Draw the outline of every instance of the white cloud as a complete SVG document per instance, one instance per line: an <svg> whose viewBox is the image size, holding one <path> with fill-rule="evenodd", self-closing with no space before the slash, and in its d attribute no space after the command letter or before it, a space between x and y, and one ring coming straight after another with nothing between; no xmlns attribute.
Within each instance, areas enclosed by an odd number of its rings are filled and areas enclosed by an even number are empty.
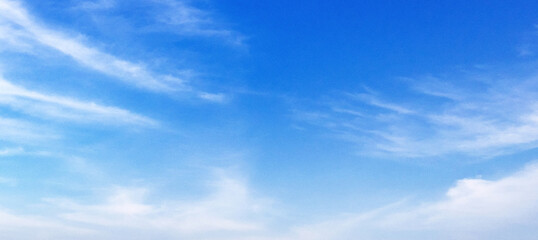
<svg viewBox="0 0 538 240"><path fill-rule="evenodd" d="M402 114L412 114L414 111L407 108L393 103L389 103L381 100L373 95L369 94L352 94L351 96L373 106L392 111Z"/></svg>
<svg viewBox="0 0 538 240"><path fill-rule="evenodd" d="M152 193L149 189L140 187L114 187L108 190L101 202L87 203L71 199L51 198L45 200L47 209L59 212L55 217L18 216L0 211L0 217L3 213L7 218L17 220L10 222L9 228L18 239L28 239L28 232L40 231L43 235L52 236L56 239L67 239L71 238L82 239L146 239L142 236L163 239L240 239L246 236L251 236L264 230L271 202L266 199L254 197L244 181L222 170L211 185L211 193L205 197L191 201L166 200L159 202L153 199ZM72 229L64 234L62 229ZM5 219L0 219L1 226ZM74 230L79 231L73 235Z"/></svg>
<svg viewBox="0 0 538 240"><path fill-rule="evenodd" d="M84 1L76 4L75 9L84 10L89 12L116 9L128 4L132 6L137 5L144 6L140 13L147 17L147 25L141 29L152 31L163 31L186 37L193 37L216 38L221 40L226 43L241 46L245 38L243 35L226 27L224 23L216 18L216 14L209 9L205 9L196 5L204 2L197 1L181 0L152 0L148 1L132 0L93 0L89 1Z"/></svg>
<svg viewBox="0 0 538 240"><path fill-rule="evenodd" d="M226 97L224 94L218 93L219 94L211 93L201 92L199 95L200 98L205 100L218 103L222 103L226 101Z"/></svg>
<svg viewBox="0 0 538 240"><path fill-rule="evenodd" d="M236 179L226 176L222 176L215 183L214 193L206 198L191 202L171 202L159 204L152 204L146 201L148 190L143 188L130 188L118 187L114 189L104 203L93 205L83 205L68 201L48 200L52 203L60 204L60 207L65 207L68 212L61 215L66 220L85 223L100 226L112 226L136 229L157 229L185 234L203 233L217 231L248 231L260 229L264 224L256 220L256 214L263 213L265 201L252 198L244 183Z"/></svg>
<svg viewBox="0 0 538 240"><path fill-rule="evenodd" d="M192 36L217 37L218 38L224 39L233 44L239 45L243 44L244 37L241 35L231 30L226 29L214 19L209 12L195 7L183 0L153 0L154 2L163 6L162 11L155 15L157 19L156 20L165 26L170 27L170 31L183 35Z"/></svg>
<svg viewBox="0 0 538 240"><path fill-rule="evenodd" d="M0 50L6 51L7 50L14 49L21 52L29 53L32 48L32 44L25 41L21 41L21 39L29 38L28 33L21 29L7 24L0 24L0 39L4 44L0 48Z"/></svg>
<svg viewBox="0 0 538 240"><path fill-rule="evenodd" d="M100 105L90 102L84 102L68 98L44 94L26 89L15 85L7 81L0 78L0 104L7 105L14 109L34 116L50 118L73 120L83 122L99 122L111 124L130 124L150 126L155 126L157 122L149 118L132 113L126 110L114 107Z"/></svg>
<svg viewBox="0 0 538 240"><path fill-rule="evenodd" d="M397 239L401 240L410 239L473 239L477 240L518 239L534 239L538 231L538 164L534 163L528 166L523 170L512 175L496 180L472 179L465 179L458 181L456 185L448 190L445 198L436 202L408 204L404 201L382 208L361 214L344 214L323 222L295 228L292 233L286 239L306 240L325 239L367 239L371 240L380 239Z"/></svg>
<svg viewBox="0 0 538 240"><path fill-rule="evenodd" d="M1 177L0 175L0 185L4 185L11 186L11 187L16 186L17 182L17 180L13 178ZM1 154L0 156L2 156Z"/></svg>
<svg viewBox="0 0 538 240"><path fill-rule="evenodd" d="M382 94L367 93L349 94L320 106L313 112L325 117L312 119L297 117L302 121L328 129L340 138L358 145L360 153L386 157L428 157L452 154L463 154L471 156L490 157L513 152L517 150L528 149L538 146L538 114L537 108L538 86L536 82L537 72L523 73L516 69L502 77L489 67L476 72L455 76L456 80L445 80L432 77L413 79L403 79L412 87L400 90L401 97L391 97L392 101L384 100Z"/></svg>
<svg viewBox="0 0 538 240"><path fill-rule="evenodd" d="M18 119L0 117L0 140L19 143L30 144L57 139L61 137L46 127Z"/></svg>
<svg viewBox="0 0 538 240"><path fill-rule="evenodd" d="M92 1L85 1L79 2L75 8L77 9L88 10L101 10L108 9L112 8L116 6L116 1L114 0L96 0Z"/></svg>
<svg viewBox="0 0 538 240"><path fill-rule="evenodd" d="M0 149L0 156L8 156L15 155L19 154L24 153L24 149L21 147L17 147L19 148L10 148Z"/></svg>
<svg viewBox="0 0 538 240"><path fill-rule="evenodd" d="M72 239L77 236L89 234L88 230L81 229L79 228L66 226L60 222L54 219L42 218L29 216L19 215L0 210L0 238L5 239L37 239L41 240L52 239Z"/></svg>
<svg viewBox="0 0 538 240"><path fill-rule="evenodd" d="M269 223L279 221L275 214L270 202L266 199L255 197L244 181L232 176L225 172L213 182L213 191L205 197L196 200L186 201L169 200L161 201L155 200L150 189L141 187L112 187L102 200L92 203L79 200L55 198L46 200L48 210L57 212L56 216L43 217L29 216L19 216L0 211L0 229L7 229L19 239L31 239L27 232L36 232L59 239L144 239L148 238L171 239L248 239L253 240L274 239L287 240L366 239L370 240L383 239L387 240L430 239L450 240L455 239L495 240L510 239L534 239L538 231L538 163L533 163L518 172L496 180L487 180L479 178L460 179L455 185L446 191L446 195L439 200L429 202L405 200L360 214L350 213L340 214L317 223L303 224L310 219L304 219L282 228Z"/></svg>
<svg viewBox="0 0 538 240"><path fill-rule="evenodd" d="M14 50L23 48L23 46L30 46L39 45L48 47L70 57L82 65L89 68L107 75L112 76L134 86L145 89L161 92L184 91L189 90L184 81L176 77L169 75L161 75L153 73L143 65L131 62L101 51L84 43L75 37L67 36L67 34L54 30L45 26L33 18L19 2L11 0L0 0L0 10L2 13L0 16L0 30L4 29L16 29L15 34L9 34L8 37L0 37L0 39L19 47Z"/></svg>

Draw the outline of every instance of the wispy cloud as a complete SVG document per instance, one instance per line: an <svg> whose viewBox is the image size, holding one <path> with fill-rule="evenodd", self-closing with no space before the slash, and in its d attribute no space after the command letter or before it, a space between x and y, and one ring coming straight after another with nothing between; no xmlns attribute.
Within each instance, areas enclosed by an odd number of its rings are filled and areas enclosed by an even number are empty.
<svg viewBox="0 0 538 240"><path fill-rule="evenodd" d="M102 202L94 203L86 203L63 198L45 199L51 209L59 210L58 216L51 219L43 219L39 217L19 217L13 214L7 216L18 221L10 223L14 232L18 231L43 230L40 226L59 225L55 228L51 228L49 235L58 236L54 239L67 239L73 231L66 235L57 230L64 228L79 230L76 239L132 239L138 236L157 236L161 239L230 239L236 237L243 237L260 231L265 228L265 218L271 201L253 196L245 182L225 172L220 172L212 185L212 192L204 198L193 201L164 201L157 204L152 198L150 189L139 187L114 187L108 190ZM126 233L120 236L118 232Z"/></svg>
<svg viewBox="0 0 538 240"><path fill-rule="evenodd" d="M18 143L31 144L48 140L58 139L61 137L50 129L45 126L43 126L19 119L7 118L0 117L0 140Z"/></svg>
<svg viewBox="0 0 538 240"><path fill-rule="evenodd" d="M220 93L218 94L213 93L201 92L200 94L199 92L199 97L208 101L219 103L222 103L226 101L227 100L226 95Z"/></svg>
<svg viewBox="0 0 538 240"><path fill-rule="evenodd" d="M538 46L536 40L538 36L538 24L534 24L534 28L531 30L524 33L520 43L516 48L517 54L521 57L530 57L535 56Z"/></svg>
<svg viewBox="0 0 538 240"><path fill-rule="evenodd" d="M116 0L96 0L92 1L82 1L78 3L75 7L76 9L87 10L103 10L112 8L116 6Z"/></svg>
<svg viewBox="0 0 538 240"><path fill-rule="evenodd" d="M245 37L234 31L225 28L213 18L210 12L193 6L186 1L182 0L154 0L152 1L162 6L161 12L156 15L156 20L161 23L160 28L165 28L172 32L183 35L192 36L214 37L224 39L233 44L239 45L243 44Z"/></svg>
<svg viewBox="0 0 538 240"><path fill-rule="evenodd" d="M376 209L362 213L345 213L333 216L321 222L305 224L308 220L293 223L286 228L274 228L267 220L275 221L275 215L271 215L272 211L270 201L253 196L243 180L224 175L215 180L212 193L203 198L193 201L168 201L155 202L150 189L141 187L112 187L100 202L92 203L70 199L56 198L45 199L47 207L57 212L57 216L46 218L33 216L21 216L0 212L5 218L0 219L0 223L6 219L14 219L8 223L13 236L25 236L23 233L37 231L61 239L75 238L80 239L132 239L136 236L157 236L161 239L276 239L285 240L366 239L429 239L433 237L437 239L506 239L517 234L518 239L532 239L537 235L538 195L535 190L538 186L538 164L532 163L522 170L494 181L480 178L468 178L459 180L453 187L449 188L441 199L427 202L407 199ZM57 231L63 229L70 231Z"/></svg>
<svg viewBox="0 0 538 240"><path fill-rule="evenodd" d="M364 102L368 104L379 108L388 110L403 114L411 114L414 112L413 111L407 108L394 103L385 102L374 95L372 94L366 94L363 93L359 94L350 94L351 97L359 100Z"/></svg>
<svg viewBox="0 0 538 240"><path fill-rule="evenodd" d="M19 148L10 148L0 149L0 157L3 156L7 156L16 155L22 153L24 153L24 149L21 147L17 147Z"/></svg>
<svg viewBox="0 0 538 240"><path fill-rule="evenodd" d="M153 126L158 125L156 121L149 118L132 113L126 110L114 107L100 105L90 102L83 102L78 100L62 97L35 92L13 84L0 78L0 104L6 105L14 109L34 116L47 118L72 120L82 122L97 122L111 124L129 124L149 126Z"/></svg>
<svg viewBox="0 0 538 240"><path fill-rule="evenodd" d="M535 163L527 166L524 170L497 180L486 180L478 178L462 179L453 187L448 190L444 199L435 202L423 203L412 203L408 200L360 214L343 214L327 221L295 228L289 239L311 240L322 239L397 239L401 240L410 239L509 239L517 235L517 239L532 239L537 234L538 196L535 190L538 186L538 165Z"/></svg>
<svg viewBox="0 0 538 240"><path fill-rule="evenodd" d="M0 185L15 186L16 186L17 182L17 180L16 179L3 177L0 176ZM2 156L1 154L0 156Z"/></svg>
<svg viewBox="0 0 538 240"><path fill-rule="evenodd" d="M100 226L112 226L136 229L155 228L185 234L203 234L207 232L222 231L250 231L262 228L262 223L256 220L256 213L261 213L264 209L265 201L252 198L244 183L236 179L226 176L222 176L217 180L214 191L209 197L192 202L185 202L154 204L147 202L148 190L143 188L132 188L116 187L103 203L95 205L83 205L72 202L52 199L48 202L59 204L70 212L62 214L63 218L70 221L79 222Z"/></svg>
<svg viewBox="0 0 538 240"><path fill-rule="evenodd" d="M135 11L146 18L147 22L141 29L151 32L165 32L177 35L183 38L195 38L218 39L220 43L230 44L236 46L244 46L245 36L229 27L223 20L218 18L218 14L209 9L202 6L206 2L200 1L178 0L152 0L148 1L134 0L93 0L89 1L84 1L76 4L74 9L80 10L101 16L108 13L113 13L114 11L126 6L141 6ZM123 19L137 21L128 17Z"/></svg>
<svg viewBox="0 0 538 240"><path fill-rule="evenodd" d="M57 239L70 239L74 237L88 234L90 233L86 230L75 227L70 227L63 224L55 219L37 217L33 216L19 215L0 210L0 237L7 239L46 239L50 237Z"/></svg>
<svg viewBox="0 0 538 240"><path fill-rule="evenodd" d="M80 40L80 37L74 37L64 33L55 30L42 24L27 12L20 2L9 0L1 0L0 3L0 29L16 29L15 34L0 38L16 46L27 45L33 46L36 45L45 46L72 58L80 64L94 70L121 80L131 85L141 88L153 91L164 92L185 91L189 89L184 80L178 78L174 76L165 74L164 75L156 74L149 70L142 64L135 63L115 56L92 47Z"/></svg>
<svg viewBox="0 0 538 240"><path fill-rule="evenodd" d="M531 148L538 145L538 115L537 106L538 86L535 81L537 74L533 72L511 72L502 74L488 68L481 70L455 76L459 80L436 78L431 76L413 79L409 78L402 80L408 84L408 89L402 88L399 94L405 97L393 98L378 94L366 93L346 94L342 97L335 97L335 101L317 107L317 109L303 112L314 112L325 117L313 119L297 118L302 121L326 128L339 137L361 146L359 150L362 154L370 154L384 156L415 157L427 157L451 154L465 154L486 157L490 157L518 150Z"/></svg>

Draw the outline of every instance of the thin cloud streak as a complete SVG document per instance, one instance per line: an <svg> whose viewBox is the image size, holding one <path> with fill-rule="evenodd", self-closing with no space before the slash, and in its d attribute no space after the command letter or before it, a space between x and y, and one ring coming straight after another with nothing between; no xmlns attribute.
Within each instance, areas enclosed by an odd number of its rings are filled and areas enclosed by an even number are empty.
<svg viewBox="0 0 538 240"><path fill-rule="evenodd" d="M77 236L91 234L87 230L75 227L66 226L66 225L54 219L12 214L6 211L0 210L0 237L3 239L42 239L42 240L54 238L55 239L72 239Z"/></svg>
<svg viewBox="0 0 538 240"><path fill-rule="evenodd" d="M8 156L17 155L25 152L23 148L21 147L17 147L19 148L10 148L0 149L0 157L3 156Z"/></svg>
<svg viewBox="0 0 538 240"><path fill-rule="evenodd" d="M533 163L518 172L497 180L486 180L478 178L461 179L447 191L444 198L435 202L423 203L406 200L361 214L343 214L326 221L294 228L288 237L282 239L309 240L342 239L342 240L361 239L409 240L414 239L477 239L482 240L511 239L515 236L519 239L533 239L538 233L538 194L535 190L538 186L538 164Z"/></svg>
<svg viewBox="0 0 538 240"><path fill-rule="evenodd" d="M346 94L334 101L317 106L317 110L304 110L296 117L298 121L327 129L339 138L360 146L359 153L383 157L417 158L459 154L488 158L524 149L528 149L538 146L538 111L535 110L537 106L538 86L535 82L537 73L530 73L523 77L518 77L517 84L510 84L504 80L499 80L489 76L493 73L485 73L459 77L467 80L457 82L430 77L414 79L409 78L405 80L410 86L406 93L411 95L403 102L396 103L385 100L378 94ZM303 118L310 112L324 117L312 118ZM505 77L501 79L511 79L517 77ZM471 92L472 87L478 89Z"/></svg>
<svg viewBox="0 0 538 240"><path fill-rule="evenodd" d="M65 208L68 212L61 215L65 220L106 227L115 227L133 229L147 229L152 230L159 229L175 232L179 234L203 234L207 232L222 231L251 231L260 229L264 224L255 220L256 213L263 213L266 204L264 200L252 198L244 183L239 180L226 176L222 176L215 181L216 185L213 193L206 198L193 202L153 204L147 202L148 190L144 188L133 188L115 187L104 203L93 205L82 205L68 200L54 199L48 199L47 201Z"/></svg>
<svg viewBox="0 0 538 240"><path fill-rule="evenodd" d="M152 119L132 113L126 110L114 107L100 105L90 102L84 102L72 99L39 93L40 92L31 91L13 84L0 78L0 104L7 105L14 109L34 116L73 120L83 122L90 122L94 121L111 124L116 124L121 123L148 126L155 126L159 123Z"/></svg>
<svg viewBox="0 0 538 240"><path fill-rule="evenodd" d="M17 43L22 43L26 45L32 45L39 44L50 48L70 57L82 65L104 74L118 78L125 82L134 86L152 91L161 92L188 91L189 87L185 85L184 80L178 78L170 75L161 75L153 73L140 64L137 64L98 50L85 44L73 37L66 36L66 34L53 30L37 22L27 11L20 2L8 0L1 0L0 3L0 22L3 28L13 28L17 29L18 34L10 38L6 38L8 42Z"/></svg>
<svg viewBox="0 0 538 240"><path fill-rule="evenodd" d="M350 96L354 98L364 102L370 105L380 108L396 112L396 113L405 114L411 114L414 112L413 111L407 108L393 103L389 103L381 100L373 95L369 94L351 94Z"/></svg>
<svg viewBox="0 0 538 240"><path fill-rule="evenodd" d="M3 177L0 176L0 185L6 185L12 187L16 186L17 185L17 181L16 179ZM2 156L1 154L0 156Z"/></svg>
<svg viewBox="0 0 538 240"><path fill-rule="evenodd" d="M101 202L95 203L85 203L66 198L52 198L44 199L44 204L50 209L57 211L57 216L48 218L33 216L18 216L12 213L0 212L0 216L5 215L7 219L15 219L9 224L13 236L25 237L25 233L38 231L47 236L55 236L55 239L121 239L136 239L140 236L149 236L161 239L240 239L245 236L253 236L266 228L266 221L268 217L271 201L266 199L253 196L250 190L244 181L225 172L221 172L212 184L211 194L195 201L172 201L150 202L151 193L150 189L141 187L134 188L118 186L110 188L104 196ZM62 231L68 228L72 231ZM118 236L118 232L125 233Z"/></svg>
<svg viewBox="0 0 538 240"><path fill-rule="evenodd" d="M468 178L457 181L453 187L449 188L440 200L427 202L406 199L386 206L362 213L343 213L317 223L305 224L297 222L284 229L272 227L266 220L277 221L270 207L271 201L254 197L243 181L236 178L224 175L215 180L215 188L211 194L197 201L153 203L149 201L151 193L150 189L144 188L117 187L111 188L100 203L82 203L71 199L53 198L45 199L48 208L58 211L56 217L45 218L33 216L19 216L0 211L0 223L10 220L7 224L13 236L26 236L25 233L37 231L57 239L75 238L80 239L132 239L138 236L157 236L161 239L251 239L259 240L270 239L288 240L365 239L405 240L434 238L443 240L458 239L500 240L507 239L517 233L518 239L533 239L538 233L538 195L535 190L538 186L538 163L531 163L522 170L495 180L487 180L480 178Z"/></svg>
<svg viewBox="0 0 538 240"><path fill-rule="evenodd" d="M38 125L24 120L9 118L0 117L0 140L16 143L31 144L58 139L61 137L44 126Z"/></svg>
<svg viewBox="0 0 538 240"><path fill-rule="evenodd" d="M96 10L101 10L110 9L116 6L116 1L114 0L96 0L92 1L83 1L77 4L75 8L76 9L91 11Z"/></svg>
<svg viewBox="0 0 538 240"><path fill-rule="evenodd" d="M171 32L182 35L191 36L198 36L220 38L225 40L235 45L242 45L245 37L238 33L224 28L214 20L209 12L195 7L182 0L154 0L152 1L163 6L164 7L162 11L155 15L157 21L162 25L159 27L168 26Z"/></svg>

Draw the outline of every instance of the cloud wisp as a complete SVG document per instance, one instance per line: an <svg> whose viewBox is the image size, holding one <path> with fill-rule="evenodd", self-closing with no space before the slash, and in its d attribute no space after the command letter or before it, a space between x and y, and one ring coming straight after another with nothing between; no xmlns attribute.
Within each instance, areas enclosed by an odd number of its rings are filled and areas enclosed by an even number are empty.
<svg viewBox="0 0 538 240"><path fill-rule="evenodd" d="M186 91L190 90L185 81L173 76L156 74L149 70L143 65L125 60L108 53L99 50L84 43L80 38L69 36L66 34L52 29L42 24L29 14L19 1L8 0L0 0L0 30L5 29L15 32L8 37L1 37L7 44L11 43L15 50L22 50L29 51L24 47L44 46L70 57L83 66L96 71L123 81L128 84L140 88L158 92L169 92Z"/></svg>
<svg viewBox="0 0 538 240"><path fill-rule="evenodd" d="M455 77L465 79L460 81L430 77L403 80L411 87L400 92L408 96L403 99L376 93L347 93L313 111L298 111L296 118L300 121L305 122L328 129L337 136L360 146L359 153L380 156L396 156L413 158L439 156L451 154L462 154L481 157L491 157L512 152L516 150L528 149L538 145L538 115L537 106L538 86L535 82L537 74L531 73L525 75L515 74L501 77L488 72Z"/></svg>
<svg viewBox="0 0 538 240"><path fill-rule="evenodd" d="M17 147L19 148L8 148L0 149L0 157L5 156L10 156L19 154L24 153L24 149L21 147Z"/></svg>
<svg viewBox="0 0 538 240"><path fill-rule="evenodd" d="M192 6L185 1L171 0L154 0L155 3L160 4L163 8L160 13L155 16L157 16L156 20L161 23L161 27L167 27L173 32L177 34L189 36L197 36L219 38L223 39L235 45L242 45L244 38L243 36L234 31L222 28L213 18L209 12Z"/></svg>
<svg viewBox="0 0 538 240"><path fill-rule="evenodd" d="M78 100L62 97L35 92L13 84L0 78L0 105L6 105L15 110L20 111L33 116L64 120L70 120L80 122L96 122L108 124L122 124L148 126L157 126L157 122L147 117L141 116L119 108L99 105L91 102L83 102Z"/></svg>
<svg viewBox="0 0 538 240"><path fill-rule="evenodd" d="M148 1L134 0L93 0L89 1L83 1L75 5L74 9L78 10L82 10L88 13L102 15L108 12L113 12L127 5L134 6L144 6L136 9L138 12L146 18L147 22L141 29L144 31L155 32L167 32L182 37L195 38L218 39L220 43L225 43L240 46L244 45L245 36L236 31L228 28L220 21L216 17L214 12L209 9L197 6L196 3L205 3L185 0L152 0ZM137 21L128 17L124 19Z"/></svg>
<svg viewBox="0 0 538 240"><path fill-rule="evenodd" d="M12 187L16 186L17 182L17 180L16 179L3 177L0 176L0 185L3 185ZM2 156L1 154L0 157Z"/></svg>
<svg viewBox="0 0 538 240"><path fill-rule="evenodd" d="M77 4L75 8L77 9L90 11L111 9L116 6L116 1L114 0L97 0L93 1L82 1Z"/></svg>
<svg viewBox="0 0 538 240"><path fill-rule="evenodd" d="M295 228L287 239L310 240L335 239L368 239L372 240L381 239L397 239L401 240L412 239L493 239L533 239L538 232L538 195L535 190L538 186L538 164L534 163L529 165L524 169L509 176L496 180L486 180L477 178L463 179L458 181L455 186L449 189L443 199L435 202L410 204L408 200L360 214L343 214L327 221Z"/></svg>
<svg viewBox="0 0 538 240"><path fill-rule="evenodd" d="M389 240L424 239L490 239L494 240L507 239L517 234L517 239L533 239L538 232L538 195L535 190L538 186L538 164L533 162L520 171L496 180L487 180L479 178L470 178L459 180L440 200L427 202L405 200L363 213L348 213L337 215L321 222L306 224L297 222L285 229L274 228L268 223L276 221L270 201L253 196L245 182L230 176L222 176L216 179L212 193L195 201L169 201L156 202L151 200L151 192L149 188L114 187L109 189L100 202L89 203L63 198L51 198L45 199L46 206L58 213L55 217L24 216L0 211L0 223L6 219L13 219L8 223L0 225L0 229L5 228L3 234L9 233L13 236L26 236L30 232L38 232L59 239L134 239L157 236L161 239L254 239L258 240L271 239L287 240L364 239L385 239Z"/></svg>
<svg viewBox="0 0 538 240"><path fill-rule="evenodd" d="M12 213L0 212L9 219L15 219L9 225L13 236L26 236L27 232L37 231L48 236L53 236L57 239L68 239L73 236L79 239L137 239L142 236L158 237L162 239L227 239L241 238L262 231L265 227L265 219L271 201L253 196L245 182L230 175L221 174L212 185L212 193L205 197L194 201L165 201L158 203L150 201L150 190L146 188L114 187L110 188L104 196L102 202L94 203L83 203L71 199L55 198L44 199L49 208L59 210L57 216L49 219L33 216L18 216ZM60 231L66 229L71 231Z"/></svg>
<svg viewBox="0 0 538 240"><path fill-rule="evenodd" d="M61 138L56 133L47 127L23 120L19 119L9 118L0 117L0 140L15 143L32 144Z"/></svg>

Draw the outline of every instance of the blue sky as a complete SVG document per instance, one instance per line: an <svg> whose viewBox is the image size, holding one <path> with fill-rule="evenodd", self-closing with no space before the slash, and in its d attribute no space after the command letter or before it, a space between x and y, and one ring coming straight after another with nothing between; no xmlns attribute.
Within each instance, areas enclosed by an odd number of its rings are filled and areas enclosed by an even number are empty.
<svg viewBox="0 0 538 240"><path fill-rule="evenodd" d="M0 239L257 239L304 240L329 239L534 239L538 231L538 94L538 3L531 1L452 1L443 3L422 1L306 1L132 0L56 1L0 0Z"/></svg>

